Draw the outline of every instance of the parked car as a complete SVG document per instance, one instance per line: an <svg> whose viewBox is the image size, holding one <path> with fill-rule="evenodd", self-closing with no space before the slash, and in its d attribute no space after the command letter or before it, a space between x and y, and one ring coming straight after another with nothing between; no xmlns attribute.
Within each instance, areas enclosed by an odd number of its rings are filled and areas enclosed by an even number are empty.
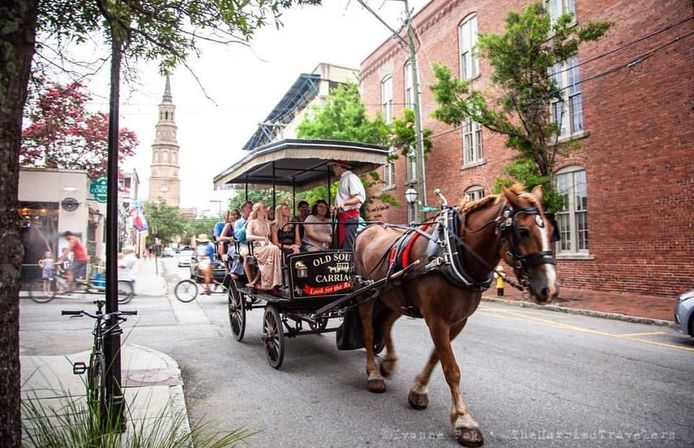
<svg viewBox="0 0 694 448"><path fill-rule="evenodd" d="M681 294L678 298L675 309L673 329L680 333L694 337L694 289Z"/></svg>
<svg viewBox="0 0 694 448"><path fill-rule="evenodd" d="M180 250L177 261L179 267L185 267L191 265L191 259L194 255L194 250L189 247L185 247Z"/></svg>
<svg viewBox="0 0 694 448"><path fill-rule="evenodd" d="M162 257L174 257L174 252L173 248L169 247L165 247L162 252Z"/></svg>

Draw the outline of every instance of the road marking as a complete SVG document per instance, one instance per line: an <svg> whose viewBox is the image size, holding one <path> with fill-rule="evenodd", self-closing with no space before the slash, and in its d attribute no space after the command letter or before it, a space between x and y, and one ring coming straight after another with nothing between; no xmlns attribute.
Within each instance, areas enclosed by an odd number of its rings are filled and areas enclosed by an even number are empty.
<svg viewBox="0 0 694 448"><path fill-rule="evenodd" d="M619 334L614 334L573 325L546 319L528 316L513 311L503 310L497 310L497 313L486 312L486 314L491 314L497 317L510 317L497 314L500 313L513 316L517 319L536 322L547 326L579 332L614 338L623 340L632 341L653 345L661 347L679 350L690 352L694 352L694 348L680 346L637 338L632 336L642 336L650 334L666 334L665 332L643 333Z"/></svg>
<svg viewBox="0 0 694 448"><path fill-rule="evenodd" d="M667 333L665 332L648 332L644 333L635 333L619 334L615 334L616 337L629 338L634 336L638 336L659 335L663 335Z"/></svg>

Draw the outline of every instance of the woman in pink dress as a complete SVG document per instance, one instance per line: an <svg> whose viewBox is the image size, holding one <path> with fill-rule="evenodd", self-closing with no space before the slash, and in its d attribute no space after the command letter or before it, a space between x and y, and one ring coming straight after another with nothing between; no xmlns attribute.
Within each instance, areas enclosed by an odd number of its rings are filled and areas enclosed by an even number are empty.
<svg viewBox="0 0 694 448"><path fill-rule="evenodd" d="M271 243L271 239L270 224L267 218L267 207L262 203L256 203L253 206L247 225L246 232L247 240L253 243L253 255L257 261L258 271L256 275L247 286L265 290L270 290L282 285L282 272L281 268L282 260L282 253L279 247Z"/></svg>

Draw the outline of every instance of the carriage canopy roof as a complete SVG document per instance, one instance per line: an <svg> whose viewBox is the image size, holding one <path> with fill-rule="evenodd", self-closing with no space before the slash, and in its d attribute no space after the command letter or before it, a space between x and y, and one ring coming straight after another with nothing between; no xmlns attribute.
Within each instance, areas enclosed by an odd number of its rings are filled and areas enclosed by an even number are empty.
<svg viewBox="0 0 694 448"><path fill-rule="evenodd" d="M353 172L360 174L370 171L386 163L389 148L382 146L362 143L341 141L287 139L256 148L242 159L215 176L214 183L216 189L228 184L249 184L259 186L277 186L294 187L300 190L309 188L326 183L330 171L327 163L333 160L341 160L350 163Z"/></svg>

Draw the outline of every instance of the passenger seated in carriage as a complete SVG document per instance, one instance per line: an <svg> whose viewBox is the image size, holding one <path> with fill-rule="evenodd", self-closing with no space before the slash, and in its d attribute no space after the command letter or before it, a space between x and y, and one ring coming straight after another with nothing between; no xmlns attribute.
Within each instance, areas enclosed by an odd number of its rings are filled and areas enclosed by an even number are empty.
<svg viewBox="0 0 694 448"><path fill-rule="evenodd" d="M310 252L329 249L332 242L332 236L331 219L327 202L323 200L319 200L312 206L311 213L305 220L305 226L302 249Z"/></svg>
<svg viewBox="0 0 694 448"><path fill-rule="evenodd" d="M233 225L233 238L234 244L230 244L228 250L227 255L232 262L230 270L232 278L237 279L244 274L244 266L243 259L249 252L246 236L246 227L253 205L249 200L243 203L241 210L241 217L236 220Z"/></svg>
<svg viewBox="0 0 694 448"><path fill-rule="evenodd" d="M257 264L257 273L253 276L250 261L250 257L246 257L244 264L244 269L249 280L248 287L266 290L270 290L282 285L282 252L278 246L273 244L270 239L271 234L270 225L267 219L267 207L262 203L256 203L253 206L246 228L246 238L253 246L253 257Z"/></svg>
<svg viewBox="0 0 694 448"><path fill-rule="evenodd" d="M271 237L272 243L278 246L284 254L288 254L299 253L301 246L301 240L298 225L290 224L290 210L288 204L284 203L276 206L275 211L275 218L271 225Z"/></svg>

